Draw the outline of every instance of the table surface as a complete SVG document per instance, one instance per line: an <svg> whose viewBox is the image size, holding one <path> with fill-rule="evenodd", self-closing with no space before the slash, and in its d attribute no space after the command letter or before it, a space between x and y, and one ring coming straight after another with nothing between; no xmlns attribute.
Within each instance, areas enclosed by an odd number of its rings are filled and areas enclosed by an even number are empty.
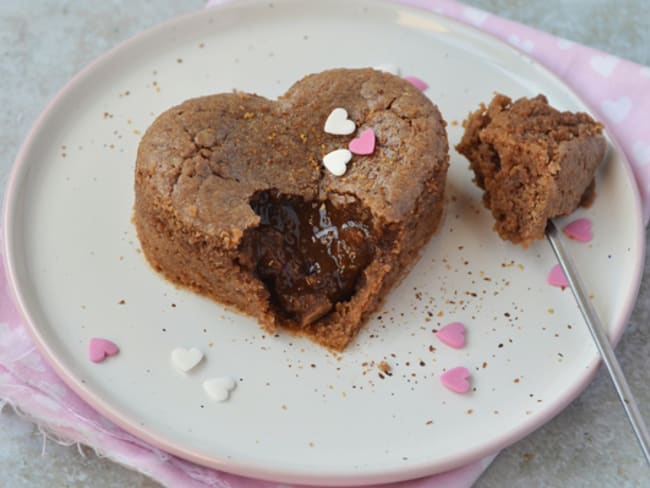
<svg viewBox="0 0 650 488"><path fill-rule="evenodd" d="M200 8L205 4L202 0L130 0L112 0L103 2L31 0L3 0L0 4L0 44L2 60L0 67L0 107L0 193L2 197L11 166L21 142L49 99L80 69L103 52L140 31L176 15ZM587 390L551 422L501 453L476 484L477 488L513 486L540 487L572 486L640 487L650 485L650 470L645 464L606 371L601 370ZM530 2L523 0L468 0L469 4L646 65L650 65L650 0L587 0ZM50 486L64 487L155 487L160 486L146 477L99 457L88 448L82 449L85 457L74 447L66 447L44 440L38 429L6 409L0 419L0 468L3 486L15 488ZM646 258L644 279L630 323L616 351L646 418L650 420L650 328L650 259ZM650 242L650 231L645 241Z"/></svg>

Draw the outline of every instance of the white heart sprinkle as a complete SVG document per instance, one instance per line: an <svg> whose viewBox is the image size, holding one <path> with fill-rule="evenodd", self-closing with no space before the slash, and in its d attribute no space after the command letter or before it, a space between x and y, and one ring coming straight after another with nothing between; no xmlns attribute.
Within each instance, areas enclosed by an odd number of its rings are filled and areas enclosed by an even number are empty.
<svg viewBox="0 0 650 488"><path fill-rule="evenodd" d="M208 396L215 401L222 402L228 399L231 391L235 389L236 383L234 379L229 377L218 377L203 381L203 387Z"/></svg>
<svg viewBox="0 0 650 488"><path fill-rule="evenodd" d="M346 172L347 164L352 159L352 153L346 149L338 149L326 154L323 158L323 163L327 170L335 176L342 176Z"/></svg>
<svg viewBox="0 0 650 488"><path fill-rule="evenodd" d="M194 368L203 359L203 353L199 349L195 348L188 349L182 348L175 348L170 355L173 363L176 368L183 372L187 372Z"/></svg>
<svg viewBox="0 0 650 488"><path fill-rule="evenodd" d="M338 107L334 109L330 114L325 122L324 131L327 133L337 135L347 135L351 134L356 130L356 126L353 121L348 119L348 112L343 108Z"/></svg>
<svg viewBox="0 0 650 488"><path fill-rule="evenodd" d="M521 39L517 34L511 34L508 38L508 42L521 50L529 53L533 51L534 47L534 43L530 40L526 39Z"/></svg>
<svg viewBox="0 0 650 488"><path fill-rule="evenodd" d="M471 7L465 7L463 13L464 17L468 19L472 23L478 26L482 25L489 16L487 12Z"/></svg>
<svg viewBox="0 0 650 488"><path fill-rule="evenodd" d="M604 100L601 105L602 110L609 119L616 123L621 123L628 115L632 107L632 102L630 98L626 96L624 96L614 100Z"/></svg>
<svg viewBox="0 0 650 488"><path fill-rule="evenodd" d="M609 77L618 63L618 59L614 57L610 56L593 56L590 61L590 64L593 70L605 77Z"/></svg>
<svg viewBox="0 0 650 488"><path fill-rule="evenodd" d="M635 161L641 166L645 166L650 165L650 144L646 143L642 141L636 141L633 146L632 150Z"/></svg>
<svg viewBox="0 0 650 488"><path fill-rule="evenodd" d="M373 69L393 74L393 75L400 76L401 72L400 68L398 66L391 64L382 64L374 67Z"/></svg>

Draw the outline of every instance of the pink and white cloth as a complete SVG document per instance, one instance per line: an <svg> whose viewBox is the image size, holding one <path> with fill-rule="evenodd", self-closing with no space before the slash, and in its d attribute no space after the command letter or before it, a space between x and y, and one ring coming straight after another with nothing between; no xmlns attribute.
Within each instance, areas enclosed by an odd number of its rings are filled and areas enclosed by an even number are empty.
<svg viewBox="0 0 650 488"><path fill-rule="evenodd" d="M146 474L167 486L194 488L219 487L262 488L278 486L274 483L248 479L201 467L168 454L132 436L97 413L66 386L44 361L25 330L22 318L13 304L3 265L0 258L0 407L9 403L57 438L87 445L117 462ZM619 141L629 160L638 183L646 224L650 216L650 117L650 69L533 29L451 0L400 0L404 3L433 11L476 27L508 42L537 60L555 73L577 92L606 123L608 131ZM411 488L429 487L466 488L472 485L490 462L491 458L449 472L422 479L389 485L394 487ZM229 0L211 0L208 5L223 3Z"/></svg>

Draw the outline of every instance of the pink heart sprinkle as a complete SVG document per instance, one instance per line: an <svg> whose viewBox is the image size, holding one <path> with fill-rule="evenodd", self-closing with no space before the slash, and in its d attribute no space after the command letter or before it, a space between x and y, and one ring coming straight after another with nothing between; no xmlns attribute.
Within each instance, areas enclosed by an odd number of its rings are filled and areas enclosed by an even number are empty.
<svg viewBox="0 0 650 488"><path fill-rule="evenodd" d="M568 281L560 265L556 264L551 270L548 275L547 279L547 283L552 286L564 288L568 287L569 285Z"/></svg>
<svg viewBox="0 0 650 488"><path fill-rule="evenodd" d="M459 322L454 322L445 326L438 331L436 335L442 342L454 348L462 348L465 343L465 325Z"/></svg>
<svg viewBox="0 0 650 488"><path fill-rule="evenodd" d="M591 231L592 223L589 219L583 218L574 221L565 226L563 230L568 237L577 241L585 243L590 242L592 239L593 235Z"/></svg>
<svg viewBox="0 0 650 488"><path fill-rule="evenodd" d="M468 379L469 375L469 371L464 367L457 367L443 373L440 378L442 384L449 389L457 393L466 393L469 389L469 383Z"/></svg>
<svg viewBox="0 0 650 488"><path fill-rule="evenodd" d="M91 338L89 344L89 359L95 363L99 363L109 356L114 356L119 353L119 349L117 345L109 340L101 338Z"/></svg>
<svg viewBox="0 0 650 488"><path fill-rule="evenodd" d="M349 150L353 153L359 155L368 155L373 153L375 148L375 143L376 139L375 134L373 129L366 129L356 138L351 140L349 144Z"/></svg>
<svg viewBox="0 0 650 488"><path fill-rule="evenodd" d="M428 88L428 84L420 79L414 76L405 76L403 79L410 82L412 84L418 89L422 91L426 90Z"/></svg>

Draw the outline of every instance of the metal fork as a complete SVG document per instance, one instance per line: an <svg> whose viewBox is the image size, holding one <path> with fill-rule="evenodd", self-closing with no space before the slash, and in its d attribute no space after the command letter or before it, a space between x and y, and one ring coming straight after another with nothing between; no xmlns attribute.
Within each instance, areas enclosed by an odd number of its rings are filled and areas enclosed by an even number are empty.
<svg viewBox="0 0 650 488"><path fill-rule="evenodd" d="M565 274L576 301L610 375L622 404L626 412L644 455L648 464L650 464L650 434L633 395L600 320L587 295L582 281L570 256L564 247L558 229L553 221L549 221L546 230L546 236Z"/></svg>

